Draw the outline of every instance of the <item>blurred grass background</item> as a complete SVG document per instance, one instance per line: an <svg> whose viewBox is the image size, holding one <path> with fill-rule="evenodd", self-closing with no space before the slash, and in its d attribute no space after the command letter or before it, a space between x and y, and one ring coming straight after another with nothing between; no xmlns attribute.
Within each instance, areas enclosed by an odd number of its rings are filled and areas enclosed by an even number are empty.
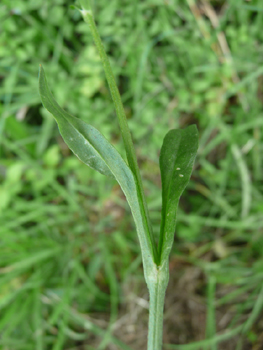
<svg viewBox="0 0 263 350"><path fill-rule="evenodd" d="M198 1L192 0L99 0L93 2L97 24L118 82L138 155L154 229L157 238L160 223L161 191L158 157L163 138L169 129L197 123L200 134L200 147L191 181L180 203L175 241L170 261L170 278L165 309L164 330L165 349L263 350L263 184L262 180L263 72L263 5L261 0ZM0 350L40 350L141 349L146 347L148 295L143 279L139 247L130 212L118 185L114 181L91 170L74 157L63 142L53 119L41 106L37 84L38 65L43 64L53 93L60 104L72 114L95 126L123 153L118 125L100 61L87 26L68 0L2 0L0 6L0 147Z"/></svg>

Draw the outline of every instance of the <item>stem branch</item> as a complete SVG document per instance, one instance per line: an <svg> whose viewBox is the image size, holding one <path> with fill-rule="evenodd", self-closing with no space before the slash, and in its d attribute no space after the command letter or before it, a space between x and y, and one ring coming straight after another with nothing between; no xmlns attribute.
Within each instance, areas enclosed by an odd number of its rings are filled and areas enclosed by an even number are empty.
<svg viewBox="0 0 263 350"><path fill-rule="evenodd" d="M124 109L119 92L109 61L95 23L90 5L86 10L85 6L86 2L82 0L81 3L83 7L81 11L85 22L89 25L93 38L99 52L102 62L116 111L126 152L128 163L135 177L139 196L141 200L141 208L145 222L145 226L148 238L149 248L152 253L152 258L154 262L158 261L157 249L153 235L152 228L149 217L148 209L144 193L140 174L135 151L130 131L128 125Z"/></svg>

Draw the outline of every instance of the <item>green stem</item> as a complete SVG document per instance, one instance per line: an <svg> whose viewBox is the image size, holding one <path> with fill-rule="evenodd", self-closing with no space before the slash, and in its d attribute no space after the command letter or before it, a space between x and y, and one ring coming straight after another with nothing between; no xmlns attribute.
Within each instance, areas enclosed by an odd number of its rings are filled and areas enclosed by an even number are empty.
<svg viewBox="0 0 263 350"><path fill-rule="evenodd" d="M143 216L145 219L145 226L148 237L147 241L148 241L154 262L158 261L157 247L156 246L153 235L152 228L149 217L148 209L143 189L142 182L140 174L134 147L130 131L128 125L124 109L119 92L110 64L110 63L104 48L94 20L91 8L85 9L85 4L87 7L87 2L80 0L81 4L83 8L81 11L84 21L88 23L95 43L99 52L102 62L116 111L126 152L128 163L135 177L136 182L138 191L141 201L141 209L144 215Z"/></svg>
<svg viewBox="0 0 263 350"><path fill-rule="evenodd" d="M168 259L165 264L160 269L156 268L156 272L155 276L156 278L152 280L152 282L148 283L150 301L149 308L149 315L148 338L148 343L147 350L162 350L163 326L163 314L165 295L166 290L169 278Z"/></svg>
<svg viewBox="0 0 263 350"><path fill-rule="evenodd" d="M149 218L148 209L144 193L140 174L134 147L131 136L122 102L107 55L104 48L93 17L91 8L87 0L80 0L82 7L81 12L86 23L88 23L95 43L100 55L115 107L127 156L129 166L135 178L142 216L144 220L144 226L149 249L151 251L152 259L148 256L145 256L146 252L142 249L145 277L149 291L150 299L148 341L148 350L162 350L163 322L163 313L165 294L169 278L168 259L161 266L157 266L158 260L158 254L152 231L151 223ZM148 264L148 258L150 259Z"/></svg>

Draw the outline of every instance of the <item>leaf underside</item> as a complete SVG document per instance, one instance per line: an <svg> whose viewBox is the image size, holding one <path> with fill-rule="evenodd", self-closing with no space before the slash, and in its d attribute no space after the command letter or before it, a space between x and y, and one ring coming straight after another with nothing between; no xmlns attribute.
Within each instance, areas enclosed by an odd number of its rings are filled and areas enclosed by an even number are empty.
<svg viewBox="0 0 263 350"><path fill-rule="evenodd" d="M98 130L79 119L72 116L61 108L57 103L51 93L46 80L44 69L40 65L39 78L39 89L42 102L44 106L54 117L57 122L61 134L64 140L69 147L75 154L82 161L87 165L105 175L115 177L122 189L125 195L131 209L136 226L142 251L143 259L146 259L145 264L151 265L154 260L153 245L147 226L144 215L142 211L135 178L130 168L117 151Z"/></svg>
<svg viewBox="0 0 263 350"><path fill-rule="evenodd" d="M41 98L43 105L54 117L58 125L61 135L68 146L79 159L87 165L103 174L107 176L113 177L112 173L103 159L96 149L96 145L99 143L103 143L108 142L100 133L98 130L79 119L72 116L60 107L55 100L48 86L44 71L44 69L40 65L39 78L39 89Z"/></svg>
<svg viewBox="0 0 263 350"><path fill-rule="evenodd" d="M160 165L162 184L162 216L158 249L159 259L161 265L169 256L173 244L176 221L176 216L179 199L190 179L198 147L198 131L196 125L192 125L184 129L170 130L165 136L161 150L160 157Z"/></svg>

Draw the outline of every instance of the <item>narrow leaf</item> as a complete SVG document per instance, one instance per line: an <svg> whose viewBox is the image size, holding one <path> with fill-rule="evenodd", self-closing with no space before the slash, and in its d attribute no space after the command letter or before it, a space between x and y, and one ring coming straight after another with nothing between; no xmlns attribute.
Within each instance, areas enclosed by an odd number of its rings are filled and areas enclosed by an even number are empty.
<svg viewBox="0 0 263 350"><path fill-rule="evenodd" d="M141 201L134 176L130 168L117 151L98 130L82 121L72 116L63 110L57 103L53 97L48 87L43 68L40 65L39 82L39 88L42 102L45 108L53 115L57 122L62 136L69 147L78 157L81 160L86 164L105 175L114 176L120 185L125 195L131 209L135 223L141 247L145 270L151 271L154 259L154 251L145 216L142 208Z"/></svg>
<svg viewBox="0 0 263 350"><path fill-rule="evenodd" d="M148 235L150 236L151 244L153 248L155 261L157 261L157 250L151 224L147 205L142 183L142 181L138 165L135 151L132 139L124 109L120 95L114 76L108 57L105 50L97 28L94 20L89 0L80 0L82 8L81 12L83 16L85 22L87 22L91 31L93 38L99 52L112 97L115 106L116 114L118 118L120 128L126 152L128 164L134 175L138 190L138 193L140 197L139 201L141 206L142 214L146 221Z"/></svg>
<svg viewBox="0 0 263 350"><path fill-rule="evenodd" d="M191 125L185 129L177 130L173 129L168 132L164 139L160 155L160 165L162 184L162 217L158 252L161 264L168 258L173 244L176 221L176 215L179 199L190 179L191 174L198 147L198 132L195 125Z"/></svg>

